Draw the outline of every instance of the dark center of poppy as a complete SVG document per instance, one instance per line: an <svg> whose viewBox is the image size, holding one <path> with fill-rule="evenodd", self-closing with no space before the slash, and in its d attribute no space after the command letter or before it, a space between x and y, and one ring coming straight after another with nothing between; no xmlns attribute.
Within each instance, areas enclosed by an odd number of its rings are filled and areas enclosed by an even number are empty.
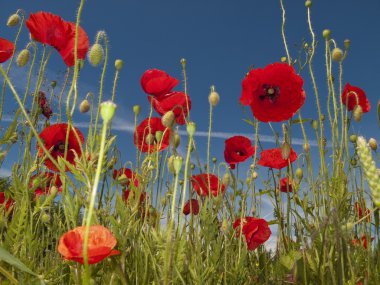
<svg viewBox="0 0 380 285"><path fill-rule="evenodd" d="M55 150L63 153L65 149L65 143L61 141L60 141L55 145L54 150Z"/></svg>
<svg viewBox="0 0 380 285"><path fill-rule="evenodd" d="M238 151L235 151L236 154L240 156L244 156L244 151L236 150Z"/></svg>
<svg viewBox="0 0 380 285"><path fill-rule="evenodd" d="M262 92L263 94L258 97L263 101L267 99L268 100L272 103L275 103L280 94L280 90L279 86L276 86L267 84L263 84L262 88Z"/></svg>

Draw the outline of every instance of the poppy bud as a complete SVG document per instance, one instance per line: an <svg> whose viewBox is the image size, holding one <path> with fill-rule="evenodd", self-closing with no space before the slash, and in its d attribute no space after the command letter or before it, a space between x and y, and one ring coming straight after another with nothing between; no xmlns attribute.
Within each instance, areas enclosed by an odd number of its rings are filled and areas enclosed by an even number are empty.
<svg viewBox="0 0 380 285"><path fill-rule="evenodd" d="M48 224L50 222L51 218L49 214L45 213L41 215L41 220L43 223Z"/></svg>
<svg viewBox="0 0 380 285"><path fill-rule="evenodd" d="M377 142L374 138L370 138L368 142L369 147L374 151L376 151L378 146L377 143Z"/></svg>
<svg viewBox="0 0 380 285"><path fill-rule="evenodd" d="M176 176L177 175L178 175L181 169L182 163L183 160L181 156L175 156L174 159L173 164Z"/></svg>
<svg viewBox="0 0 380 285"><path fill-rule="evenodd" d="M20 19L19 15L15 13L16 14L12 14L8 19L7 24L8 27L12 27L18 25L18 24L20 20Z"/></svg>
<svg viewBox="0 0 380 285"><path fill-rule="evenodd" d="M180 144L180 137L178 133L177 132L174 136L173 140L173 144L176 149Z"/></svg>
<svg viewBox="0 0 380 285"><path fill-rule="evenodd" d="M154 144L155 138L153 134L149 133L145 138L145 142L149 145L150 145Z"/></svg>
<svg viewBox="0 0 380 285"><path fill-rule="evenodd" d="M107 123L112 120L113 116L114 116L117 105L110 100L101 103L100 108L100 113L103 120L103 121Z"/></svg>
<svg viewBox="0 0 380 285"><path fill-rule="evenodd" d="M296 174L296 177L300 180L302 180L303 176L303 170L301 168L297 168L296 171L295 176Z"/></svg>
<svg viewBox="0 0 380 285"><path fill-rule="evenodd" d="M258 176L258 173L255 171L253 171L251 176L253 177L251 178L255 180Z"/></svg>
<svg viewBox="0 0 380 285"><path fill-rule="evenodd" d="M312 4L312 1L311 0L307 0L305 3L305 7L310 8L311 8Z"/></svg>
<svg viewBox="0 0 380 285"><path fill-rule="evenodd" d="M289 158L290 154L290 147L289 143L285 142L284 141L281 147L281 154L283 159L286 160Z"/></svg>
<svg viewBox="0 0 380 285"><path fill-rule="evenodd" d="M230 177L230 176L228 172L226 172L223 177L222 179L222 183L225 187L226 189L229 185L231 180Z"/></svg>
<svg viewBox="0 0 380 285"><path fill-rule="evenodd" d="M363 114L363 110L361 106L360 105L356 105L353 111L353 115L354 119L356 122L360 122Z"/></svg>
<svg viewBox="0 0 380 285"><path fill-rule="evenodd" d="M304 143L303 148L303 149L305 153L309 153L310 149L310 144L308 143Z"/></svg>
<svg viewBox="0 0 380 285"><path fill-rule="evenodd" d="M123 65L123 61L121 59L117 59L116 61L115 59L115 69L118 71L122 69Z"/></svg>
<svg viewBox="0 0 380 285"><path fill-rule="evenodd" d="M175 115L173 111L171 110L167 112L162 116L161 121L163 125L164 126L168 128L172 128L175 121Z"/></svg>
<svg viewBox="0 0 380 285"><path fill-rule="evenodd" d="M24 50L20 51L17 57L16 62L19 67L24 67L28 62L30 57L30 53L28 49L22 49Z"/></svg>
<svg viewBox="0 0 380 285"><path fill-rule="evenodd" d="M217 158L215 157L214 158L213 156L212 161L214 164L217 162Z"/></svg>
<svg viewBox="0 0 380 285"><path fill-rule="evenodd" d="M311 123L312 128L316 131L318 128L318 122L316 120L312 120Z"/></svg>
<svg viewBox="0 0 380 285"><path fill-rule="evenodd" d="M347 40L344 40L344 46L346 50L349 49L351 41L349 39L345 39Z"/></svg>
<svg viewBox="0 0 380 285"><path fill-rule="evenodd" d="M103 52L104 54L103 48L100 44L96 43L90 48L90 49L88 53L88 60L93 67L94 65L94 67L100 64L103 59Z"/></svg>
<svg viewBox="0 0 380 285"><path fill-rule="evenodd" d="M180 62L184 67L186 64L186 59L185 58L181 58Z"/></svg>
<svg viewBox="0 0 380 285"><path fill-rule="evenodd" d="M192 164L191 162L190 167L193 171L195 168L195 164L193 163Z"/></svg>
<svg viewBox="0 0 380 285"><path fill-rule="evenodd" d="M331 35L331 31L328 29L323 30L323 34L322 32L323 37L325 40L329 40Z"/></svg>
<svg viewBox="0 0 380 285"><path fill-rule="evenodd" d="M196 129L196 124L193 122L189 122L187 125L187 129L186 127L188 135L192 137L195 133Z"/></svg>
<svg viewBox="0 0 380 285"><path fill-rule="evenodd" d="M217 92L216 93L215 88L213 85L211 88L211 91L208 98L209 100L210 105L212 105L214 107L218 104L219 100L219 96Z"/></svg>
<svg viewBox="0 0 380 285"><path fill-rule="evenodd" d="M56 87L57 83L55 80L52 80L50 84L53 89Z"/></svg>
<svg viewBox="0 0 380 285"><path fill-rule="evenodd" d="M348 222L347 224L341 226L341 230L344 231L350 231L354 228L354 224L352 222Z"/></svg>
<svg viewBox="0 0 380 285"><path fill-rule="evenodd" d="M321 121L323 122L325 119L325 115L323 114L321 114Z"/></svg>
<svg viewBox="0 0 380 285"><path fill-rule="evenodd" d="M354 158L353 157L350 161L350 163L352 166L356 166L357 164L357 160Z"/></svg>
<svg viewBox="0 0 380 285"><path fill-rule="evenodd" d="M80 112L83 113L87 113L89 111L90 107L89 101L86 99L85 99L80 103L79 108Z"/></svg>
<svg viewBox="0 0 380 285"><path fill-rule="evenodd" d="M169 172L174 174L175 173L174 168L174 163L173 165L174 159L175 156L173 155L171 155L168 160L168 165L167 163L168 170Z"/></svg>
<svg viewBox="0 0 380 285"><path fill-rule="evenodd" d="M351 143L356 143L357 137L357 136L353 134L349 136L351 137L349 138Z"/></svg>
<svg viewBox="0 0 380 285"><path fill-rule="evenodd" d="M133 111L136 117L137 116L138 116L140 112L140 105L134 105L133 107Z"/></svg>
<svg viewBox="0 0 380 285"><path fill-rule="evenodd" d="M161 140L163 136L163 132L161 131L156 131L155 136L155 138L158 143L162 141Z"/></svg>
<svg viewBox="0 0 380 285"><path fill-rule="evenodd" d="M339 48L334 48L332 52L332 58L333 60L338 62L342 60L343 56L343 51Z"/></svg>

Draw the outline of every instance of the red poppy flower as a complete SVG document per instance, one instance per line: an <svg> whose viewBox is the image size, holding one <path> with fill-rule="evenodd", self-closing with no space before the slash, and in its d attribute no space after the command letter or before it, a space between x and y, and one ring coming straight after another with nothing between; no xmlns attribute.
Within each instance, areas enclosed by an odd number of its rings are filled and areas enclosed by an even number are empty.
<svg viewBox="0 0 380 285"><path fill-rule="evenodd" d="M193 186L198 195L208 197L209 195L209 189L208 185L210 184L210 187L211 193L214 197L219 196L217 195L221 193L223 194L225 190L225 186L222 184L217 176L213 174L200 174L198 175L193 175L191 179L192 186Z"/></svg>
<svg viewBox="0 0 380 285"><path fill-rule="evenodd" d="M302 106L305 100L305 93L303 89L303 80L295 71L293 67L285 63L275 63L267 66L263 69L252 69L247 75L242 82L242 94L240 100L241 105L250 105L253 115L259 120L265 122L278 122L290 119Z"/></svg>
<svg viewBox="0 0 380 285"><path fill-rule="evenodd" d="M362 235L361 240L360 240L357 238L353 239L352 241L352 245L354 246L358 246L360 243L366 250L367 248L367 239L365 235ZM371 241L375 240L374 239L372 236Z"/></svg>
<svg viewBox="0 0 380 285"><path fill-rule="evenodd" d="M52 114L52 110L49 105L47 101L45 93L41 91L39 91L39 103L41 110L42 114L48 119L50 118Z"/></svg>
<svg viewBox="0 0 380 285"><path fill-rule="evenodd" d="M0 63L4 63L5 62L13 55L14 51L14 44L11 42L3 38L0 38Z"/></svg>
<svg viewBox="0 0 380 285"><path fill-rule="evenodd" d="M286 160L282 159L281 148L273 148L275 149L270 149L262 151L260 154L260 159L258 162L259 165L272 168L279 169L288 166L289 161L290 163L294 162L297 158L297 153L291 148L290 154L288 159Z"/></svg>
<svg viewBox="0 0 380 285"><path fill-rule="evenodd" d="M145 71L141 79L141 85L143 89L147 94L158 97L166 94L170 92L180 81L170 76L165 72L161 70L155 69L150 69Z"/></svg>
<svg viewBox="0 0 380 285"><path fill-rule="evenodd" d="M131 191L127 189L123 191L123 197L122 197L125 202L127 202L129 198L129 197L131 194L133 198L135 194L135 192L133 191ZM139 200L141 206L142 205L144 204L144 203L147 199L147 193L145 192L141 192Z"/></svg>
<svg viewBox="0 0 380 285"><path fill-rule="evenodd" d="M4 192L0 192L0 207L5 204L5 209L8 210L9 210L9 208L13 205L15 201L11 198L10 197L6 200L5 194Z"/></svg>
<svg viewBox="0 0 380 285"><path fill-rule="evenodd" d="M59 157L64 157L67 128L69 126L65 123L61 123L59 124L55 124L45 128L40 134L41 139L44 141L44 146L49 150L53 158L56 159ZM73 154L76 153L80 158L81 154L81 146L84 142L84 138L82 133L78 129L73 127L69 132L68 143L68 148L67 155L66 159L69 163L74 164L75 155ZM47 158L44 162L48 169L55 171L58 171L54 164ZM38 153L40 157L44 156L43 149L37 144ZM75 133L78 135L79 141L78 141L77 137ZM68 171L68 167L66 167L66 171Z"/></svg>
<svg viewBox="0 0 380 285"><path fill-rule="evenodd" d="M184 206L183 213L185 215L189 215L191 212L194 215L198 215L199 211L199 204L197 199L191 199L187 201Z"/></svg>
<svg viewBox="0 0 380 285"><path fill-rule="evenodd" d="M268 240L271 234L271 231L269 227L267 222L263 219L259 219L252 217L245 217L242 221L239 217L234 223L233 226L236 231L237 229L237 236L239 236L241 231L245 236L247 245L249 250L254 250ZM243 228L238 228L241 227Z"/></svg>
<svg viewBox="0 0 380 285"><path fill-rule="evenodd" d="M367 98L365 93L361 88L354 86L353 86L348 83L347 83L344 88L341 98L342 99L342 103L347 106L348 110L350 111L354 110L355 107L358 103L362 108L363 112L365 113L370 111L370 103Z"/></svg>
<svg viewBox="0 0 380 285"><path fill-rule="evenodd" d="M252 145L250 139L246 137L242 136L234 136L230 138L229 138L225 141L225 145L224 156L226 162L230 164L231 169L235 169L235 164L242 162L246 160L250 157L254 155L255 151L255 147L253 146Z"/></svg>
<svg viewBox="0 0 380 285"><path fill-rule="evenodd" d="M42 195L49 194L52 186L56 186L58 190L59 193L62 192L62 183L60 179L60 176L56 173L48 172L44 172L42 173L33 175L31 178L30 188L34 188L34 192L36 196L40 196Z"/></svg>
<svg viewBox="0 0 380 285"><path fill-rule="evenodd" d="M360 203L356 202L355 203L354 205L355 213L359 218L359 219L363 219L362 218L370 213L370 210L366 208L361 208ZM370 222L371 220L371 216L368 216L367 220Z"/></svg>
<svg viewBox="0 0 380 285"><path fill-rule="evenodd" d="M160 118L152 117L151 119L147 118L143 121L140 124L136 129L134 135L134 143L138 148L142 152L149 152L151 153L157 151L161 151L167 148L170 144L169 140L170 136L170 129L166 128L163 126ZM157 131L161 131L163 134L161 141L157 141L155 135Z"/></svg>
<svg viewBox="0 0 380 285"><path fill-rule="evenodd" d="M100 225L90 226L89 232L88 249L88 263L93 264L97 263L110 256L120 254L119 250L113 250L117 243L116 239L108 229ZM69 260L76 261L82 264L84 263L83 255L86 226L81 226L69 231L63 235L60 239L58 247L58 252L62 255L64 259Z"/></svg>
<svg viewBox="0 0 380 285"><path fill-rule="evenodd" d="M63 20L60 16L44 12L39 12L31 15L26 22L27 27L31 33L31 37L37 41L54 47L60 54L66 65L70 67L74 65L74 54L75 32L75 23L67 22ZM84 59L89 47L89 43L87 35L83 29L79 27L78 34L77 59Z"/></svg>
<svg viewBox="0 0 380 285"><path fill-rule="evenodd" d="M159 97L149 96L148 97L149 102L151 103L156 112L162 115L171 110L175 113L176 122L180 125L184 125L186 122L186 117L191 109L191 102L190 97L183 92L175 91Z"/></svg>
<svg viewBox="0 0 380 285"><path fill-rule="evenodd" d="M286 177L284 178L282 178L280 182L280 191L286 193L287 193L289 189L289 192L292 192L292 183L290 179L289 180L289 184L288 182L288 178Z"/></svg>
<svg viewBox="0 0 380 285"><path fill-rule="evenodd" d="M113 173L113 179L117 180L123 185L129 187L129 186L132 180L134 185L137 188L139 183L137 177L132 171L131 169L127 168L121 168L118 170L114 170Z"/></svg>

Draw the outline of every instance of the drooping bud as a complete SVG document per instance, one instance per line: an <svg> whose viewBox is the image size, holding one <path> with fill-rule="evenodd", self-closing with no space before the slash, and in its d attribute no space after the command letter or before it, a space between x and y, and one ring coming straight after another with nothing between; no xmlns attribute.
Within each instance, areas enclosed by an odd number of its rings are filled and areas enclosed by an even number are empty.
<svg viewBox="0 0 380 285"><path fill-rule="evenodd" d="M353 115L354 119L356 122L360 122L362 118L363 112L363 110L361 106L360 105L356 105L353 111Z"/></svg>
<svg viewBox="0 0 380 285"><path fill-rule="evenodd" d="M325 40L329 40L331 35L331 31L328 29L323 30L323 34L322 32L323 37Z"/></svg>
<svg viewBox="0 0 380 285"><path fill-rule="evenodd" d="M301 168L297 168L295 174L296 176L300 181L303 177L303 170Z"/></svg>
<svg viewBox="0 0 380 285"><path fill-rule="evenodd" d="M140 105L134 105L133 107L133 111L136 117L137 116L138 116L140 112Z"/></svg>
<svg viewBox="0 0 380 285"><path fill-rule="evenodd" d="M290 143L284 142L283 141L281 148L281 154L283 159L286 160L289 158L290 154L291 148L289 144Z"/></svg>
<svg viewBox="0 0 380 285"><path fill-rule="evenodd" d="M195 122L189 122L187 125L187 129L186 127L188 135L192 137L193 136L194 136L196 130L196 126Z"/></svg>
<svg viewBox="0 0 380 285"><path fill-rule="evenodd" d="M308 143L304 143L303 148L303 149L305 153L309 153L310 149L310 144Z"/></svg>
<svg viewBox="0 0 380 285"><path fill-rule="evenodd" d="M349 139L351 143L356 143L357 139L357 136L355 134L351 134L353 135L350 135Z"/></svg>
<svg viewBox="0 0 380 285"><path fill-rule="evenodd" d="M172 128L174 124L175 120L175 115L173 111L171 110L167 112L162 116L161 121L164 126L168 128Z"/></svg>
<svg viewBox="0 0 380 285"><path fill-rule="evenodd" d="M82 113L86 113L88 112L90 108L90 104L88 100L86 99L85 99L80 103L79 107L79 111Z"/></svg>
<svg viewBox="0 0 380 285"><path fill-rule="evenodd" d="M102 118L105 123L107 123L111 121L115 113L115 111L117 107L117 105L110 100L102 103L101 102L100 109L100 113Z"/></svg>
<svg viewBox="0 0 380 285"><path fill-rule="evenodd" d="M18 24L20 20L20 19L19 15L15 13L16 14L12 14L8 19L7 24L8 27L14 27L14 26L18 25Z"/></svg>
<svg viewBox="0 0 380 285"><path fill-rule="evenodd" d="M230 176L228 172L226 172L223 177L222 179L222 183L225 187L226 189L230 184L231 180Z"/></svg>
<svg viewBox="0 0 380 285"><path fill-rule="evenodd" d="M94 67L100 64L103 59L103 55L104 53L103 48L100 44L96 43L90 48L90 49L88 53L88 60L93 67L94 65Z"/></svg>
<svg viewBox="0 0 380 285"><path fill-rule="evenodd" d="M347 40L344 40L344 46L346 50L349 49L351 42L349 39L345 39Z"/></svg>
<svg viewBox="0 0 380 285"><path fill-rule="evenodd" d="M370 138L368 142L369 147L374 151L376 151L378 146L377 143L377 142L374 138Z"/></svg>
<svg viewBox="0 0 380 285"><path fill-rule="evenodd" d="M145 140L146 144L150 145L154 144L155 138L153 134L149 133L145 138Z"/></svg>
<svg viewBox="0 0 380 285"><path fill-rule="evenodd" d="M160 143L163 136L163 132L161 131L156 131L155 136L156 141L159 143Z"/></svg>
<svg viewBox="0 0 380 285"><path fill-rule="evenodd" d="M173 144L175 148L179 148L178 147L180 144L180 137L178 133L177 132L174 136L173 140Z"/></svg>
<svg viewBox="0 0 380 285"><path fill-rule="evenodd" d="M343 56L343 51L339 48L334 48L332 52L332 59L335 61L340 62L342 60Z"/></svg>
<svg viewBox="0 0 380 285"><path fill-rule="evenodd" d="M215 87L213 86L211 86L211 91L208 98L209 100L210 105L212 105L214 107L218 104L219 100L219 94L215 91Z"/></svg>
<svg viewBox="0 0 380 285"><path fill-rule="evenodd" d="M16 62L19 67L24 67L28 62L30 58L30 53L28 49L22 49L24 50L20 51L17 57Z"/></svg>
<svg viewBox="0 0 380 285"><path fill-rule="evenodd" d="M312 1L311 0L307 0L305 3L305 7L310 8L311 8L312 4Z"/></svg>
<svg viewBox="0 0 380 285"><path fill-rule="evenodd" d="M115 60L115 69L118 71L122 69L123 65L123 61L124 60L119 59Z"/></svg>

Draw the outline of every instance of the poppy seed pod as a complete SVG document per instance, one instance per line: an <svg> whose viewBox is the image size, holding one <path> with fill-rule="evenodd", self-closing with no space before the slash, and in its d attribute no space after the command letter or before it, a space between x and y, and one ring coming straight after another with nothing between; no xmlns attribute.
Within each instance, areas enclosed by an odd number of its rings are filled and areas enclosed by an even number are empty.
<svg viewBox="0 0 380 285"><path fill-rule="evenodd" d="M176 149L180 144L180 138L179 134L176 133L174 136L173 140L173 144Z"/></svg>
<svg viewBox="0 0 380 285"><path fill-rule="evenodd" d="M284 141L281 147L281 155L284 160L287 160L288 159L290 155L290 151L291 147L290 147L289 143L285 142Z"/></svg>
<svg viewBox="0 0 380 285"><path fill-rule="evenodd" d="M343 51L339 48L334 48L332 52L332 58L333 60L338 62L342 60L343 56Z"/></svg>
<svg viewBox="0 0 380 285"><path fill-rule="evenodd" d="M211 104L214 108L219 102L219 95L215 90L214 86L212 86L211 89L211 91L208 98L209 100L210 106Z"/></svg>
<svg viewBox="0 0 380 285"><path fill-rule="evenodd" d="M354 119L356 122L360 122L363 114L363 110L361 106L360 105L356 105L356 106L353 111L353 115Z"/></svg>
<svg viewBox="0 0 380 285"><path fill-rule="evenodd" d="M312 4L312 1L311 0L307 0L305 3L305 7L310 8L311 8Z"/></svg>
<svg viewBox="0 0 380 285"><path fill-rule="evenodd" d="M351 41L349 39L345 39L347 40L344 40L344 46L346 50L349 49Z"/></svg>
<svg viewBox="0 0 380 285"><path fill-rule="evenodd" d="M187 125L187 129L186 127L188 135L192 137L195 133L196 129L196 124L193 122L189 122Z"/></svg>
<svg viewBox="0 0 380 285"><path fill-rule="evenodd" d="M329 40L331 35L331 31L328 29L323 30L323 34L322 32L323 37L325 40Z"/></svg>
<svg viewBox="0 0 380 285"><path fill-rule="evenodd" d="M17 57L16 62L19 67L24 67L28 62L30 58L30 53L28 49L22 49L24 50L20 51Z"/></svg>
<svg viewBox="0 0 380 285"><path fill-rule="evenodd" d="M85 99L80 103L79 107L79 111L82 113L87 113L89 111L90 107L89 101L86 99Z"/></svg>
<svg viewBox="0 0 380 285"><path fill-rule="evenodd" d="M163 115L161 119L162 125L168 128L172 128L173 125L175 121L175 115L173 111L171 110L170 110Z"/></svg>
<svg viewBox="0 0 380 285"><path fill-rule="evenodd" d="M123 61L121 59L117 59L116 61L115 59L115 69L118 71L122 69L123 65Z"/></svg>
<svg viewBox="0 0 380 285"><path fill-rule="evenodd" d="M101 102L100 109L100 113L102 118L106 123L112 120L113 116L114 116L117 105L110 100L109 100L102 103Z"/></svg>
<svg viewBox="0 0 380 285"><path fill-rule="evenodd" d="M175 174L178 175L181 169L182 165L183 158L180 156L175 156L173 161L174 171L175 169Z"/></svg>
<svg viewBox="0 0 380 285"><path fill-rule="evenodd" d="M136 117L137 116L138 116L140 112L140 105L134 105L133 107L133 111Z"/></svg>
<svg viewBox="0 0 380 285"><path fill-rule="evenodd" d="M12 27L18 25L18 24L20 20L20 18L18 14L13 14L8 18L7 25L8 27Z"/></svg>
<svg viewBox="0 0 380 285"><path fill-rule="evenodd" d="M103 55L104 53L103 48L100 44L96 43L90 48L90 49L88 53L88 60L93 67L94 65L94 67L100 64L103 59Z"/></svg>
<svg viewBox="0 0 380 285"><path fill-rule="evenodd" d="M378 146L377 143L377 142L374 138L370 138L368 142L369 147L374 151L376 151Z"/></svg>

